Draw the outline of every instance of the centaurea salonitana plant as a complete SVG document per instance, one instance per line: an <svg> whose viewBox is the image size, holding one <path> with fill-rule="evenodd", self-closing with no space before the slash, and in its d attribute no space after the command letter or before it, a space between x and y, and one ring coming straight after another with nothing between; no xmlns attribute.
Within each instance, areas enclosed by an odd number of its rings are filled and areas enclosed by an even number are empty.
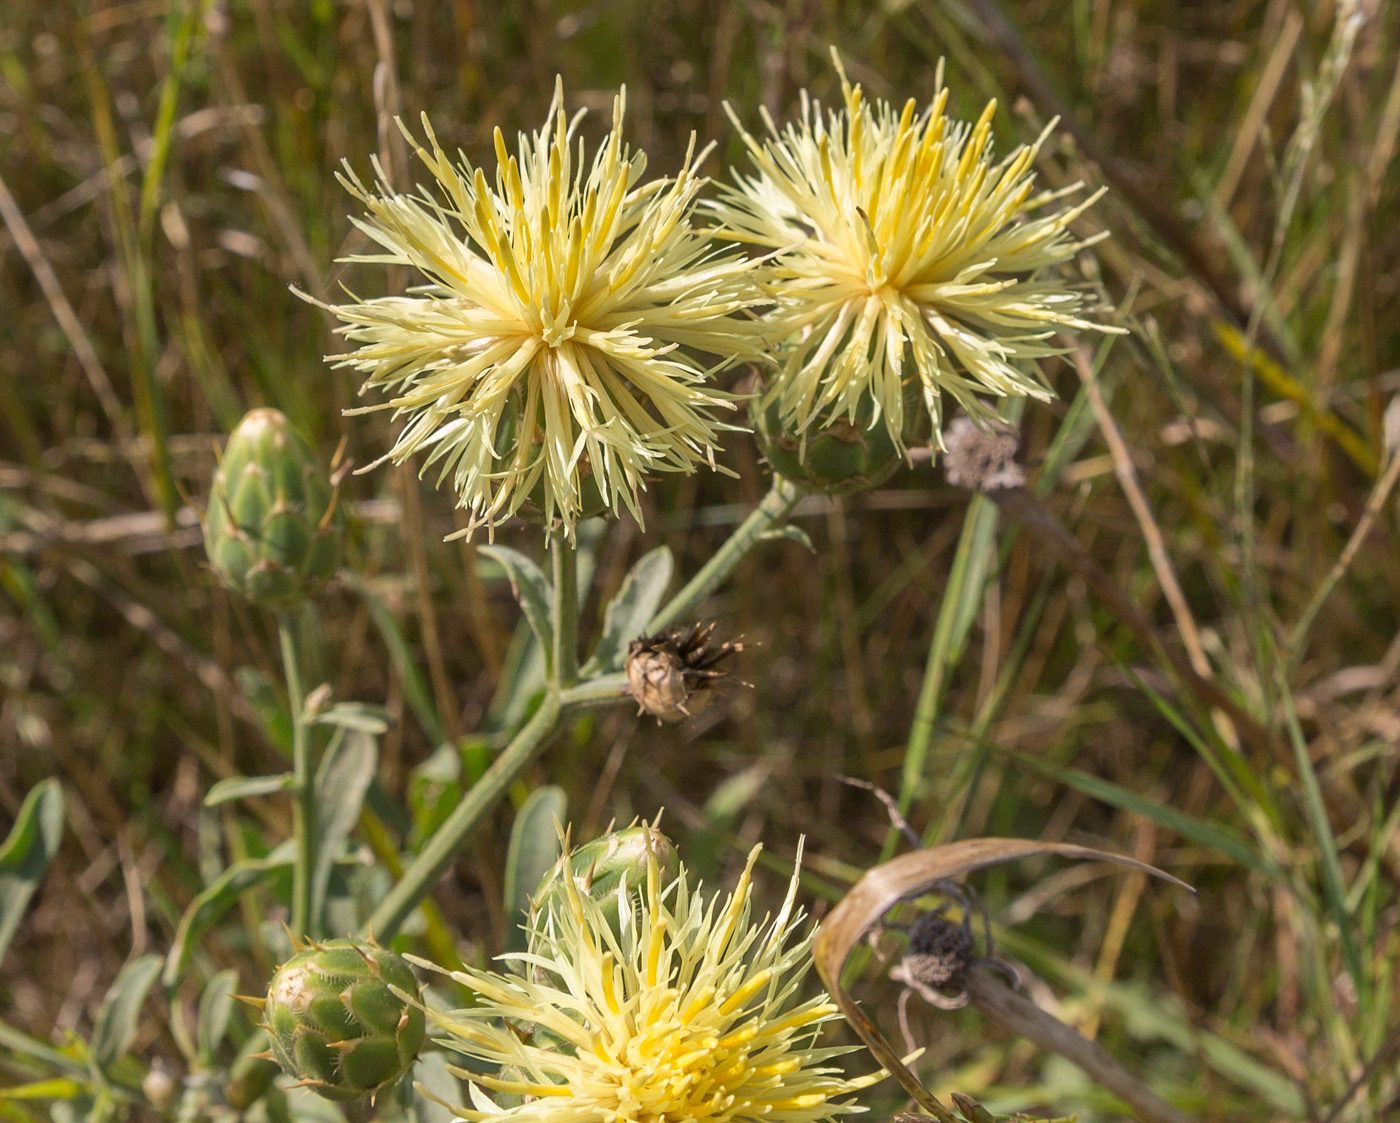
<svg viewBox="0 0 1400 1123"><path fill-rule="evenodd" d="M422 451L452 484L473 528L498 524L531 499L569 534L590 505L638 513L637 494L648 474L710 465L723 424L714 413L733 408L733 396L712 387L710 374L733 361L756 359L757 326L741 312L755 300L750 261L719 249L708 233L692 226L692 209L702 185L693 141L682 170L671 180L643 180L646 158L622 142L625 90L615 98L611 130L590 165L563 106L562 85L557 85L546 126L520 138L517 155L509 155L500 129L495 131L495 180L462 156L453 164L424 118L428 147L416 150L435 181L436 192L398 193L383 177L370 189L350 172L342 180L369 212L357 225L385 251L350 259L411 267L427 280L408 294L328 306L358 349L337 361L368 375L363 389L390 393L389 401L366 409L390 409L405 423L386 459L398 463Z"/></svg>
<svg viewBox="0 0 1400 1123"><path fill-rule="evenodd" d="M1032 360L1057 352L1049 337L1066 328L1117 331L1084 317L1085 296L1048 271L1106 235L1076 240L1068 225L1102 194L1102 189L1072 208L1044 213L1045 207L1079 188L1033 194L1035 159L1049 132L994 164L991 148L992 101L972 127L948 118L946 86L921 113L911 98L898 113L887 102L866 100L859 85L851 85L833 50L845 104L829 112L803 92L801 118L780 131L765 111L767 139L752 137L729 110L759 174L739 175L714 206L722 236L773 252L766 288L774 306L766 318L770 337L780 347L780 367L768 390L786 424L801 433L838 419L885 426L897 446L904 447L904 383L916 378L940 448L944 393L978 419L992 414L977 395L1051 397Z"/></svg>
<svg viewBox="0 0 1400 1123"><path fill-rule="evenodd" d="M826 994L798 1001L797 988L810 963L810 936L795 936L803 915L794 908L796 873L778 915L755 924L750 915L752 870L759 851L756 847L735 890L726 897L703 895L683 870L666 885L653 855L619 920L566 877L562 893L532 919L527 953L506 957L507 971L454 971L451 978L479 995L480 1005L450 1013L427 1012L439 1043L483 1063L502 1066L496 1075L457 1070L469 1083L473 1108L456 1109L466 1121L529 1120L533 1123L604 1123L703 1119L718 1123L809 1123L865 1109L842 1098L884 1075L848 1079L826 1062L847 1050L814 1046L818 1026L837 1015ZM512 1107L490 1096L525 1098Z"/></svg>

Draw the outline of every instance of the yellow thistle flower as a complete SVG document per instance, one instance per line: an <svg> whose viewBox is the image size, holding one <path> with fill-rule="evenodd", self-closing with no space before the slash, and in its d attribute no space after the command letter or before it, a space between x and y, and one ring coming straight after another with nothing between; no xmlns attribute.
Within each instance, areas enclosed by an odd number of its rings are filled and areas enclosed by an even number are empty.
<svg viewBox="0 0 1400 1123"><path fill-rule="evenodd" d="M642 182L646 157L622 143L625 90L614 101L611 132L589 166L573 132L581 116L565 117L559 83L544 128L519 140L518 156L510 156L497 128L495 183L461 156L454 165L423 118L430 150L415 146L439 193L397 194L376 163L380 182L372 191L350 172L341 180L369 211L356 225L387 252L348 259L411 267L428 281L408 294L327 307L348 326L338 329L360 347L336 363L368 374L366 385L394 395L381 406L408 420L385 459L399 463L421 450L429 452L423 469L440 464L439 485L449 475L473 529L511 516L534 493L549 523L558 518L571 535L587 490L615 513L623 505L637 514L637 494L647 474L711 464L721 424L711 411L733 408L733 397L706 385L711 369L680 347L716 356L715 367L754 355L755 324L735 315L754 300L747 261L717 253L709 235L691 228L691 210L701 186L693 140L682 171L673 179Z"/></svg>
<svg viewBox="0 0 1400 1123"><path fill-rule="evenodd" d="M799 430L843 416L875 425L882 416L895 443L903 448L903 384L917 376L940 448L943 393L979 419L992 415L976 394L1051 396L1033 363L1029 372L1015 364L1057 352L1046 340L1059 329L1078 328L1119 331L1082 318L1084 295L1041 273L1104 237L1076 241L1068 224L1100 197L1101 190L1071 209L1036 215L1043 206L1078 189L1032 195L1034 159L1049 132L993 165L991 154L992 101L972 128L946 117L947 90L938 76L939 93L920 114L911 99L898 114L886 101L868 102L849 81L833 48L845 110L826 112L803 91L801 120L780 131L764 111L769 136L760 142L728 110L760 175L741 176L714 207L723 237L773 250L768 289L772 298L770 337L782 341L780 369L771 389L784 421Z"/></svg>
<svg viewBox="0 0 1400 1123"><path fill-rule="evenodd" d="M703 1120L707 1123L803 1123L864 1110L853 1103L831 1101L875 1082L883 1073L850 1080L825 1063L846 1050L813 1047L818 1026L837 1014L825 995L796 1002L797 987L810 959L810 937L792 939L803 915L794 909L796 872L778 916L755 925L750 918L751 874L759 849L753 849L737 888L726 899L702 897L684 873L664 887L654 855L648 863L645 885L634 890L618 924L566 877L561 907L533 917L527 953L511 957L517 969L508 973L468 970L450 976L479 995L481 1005L447 1014L427 1012L443 1045L500 1069L493 1075L454 1070L469 1082L473 1109L454 1108L462 1119L567 1123L660 1123ZM487 1093L512 1099L514 1106L495 1102Z"/></svg>

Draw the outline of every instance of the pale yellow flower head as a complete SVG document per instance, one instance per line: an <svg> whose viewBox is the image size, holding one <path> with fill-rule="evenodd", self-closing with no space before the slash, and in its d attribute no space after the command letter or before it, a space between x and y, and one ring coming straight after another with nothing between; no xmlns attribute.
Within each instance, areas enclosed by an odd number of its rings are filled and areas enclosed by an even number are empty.
<svg viewBox="0 0 1400 1123"><path fill-rule="evenodd" d="M794 909L796 873L778 916L755 924L751 917L751 872L759 851L756 847L733 894L707 896L688 883L686 872L664 886L654 856L618 923L610 924L601 906L564 878L565 897L557 909L532 918L527 953L506 958L509 972L457 971L451 977L478 994L481 1005L449 1014L428 1013L442 1045L500 1069L492 1075L456 1070L470 1085L471 1109L456 1108L463 1119L542 1123L806 1123L864 1109L838 1098L873 1083L877 1076L848 1080L826 1062L846 1050L814 1047L818 1026L837 1014L825 995L799 1001L796 991L810 961L810 936L795 936L803 915Z"/></svg>
<svg viewBox="0 0 1400 1123"><path fill-rule="evenodd" d="M772 388L785 421L800 430L836 417L881 419L902 447L903 385L917 379L939 445L944 393L977 418L991 414L978 395L1051 397L1033 360L1057 351L1048 338L1069 327L1115 331L1084 318L1085 297L1047 271L1099 239L1075 240L1068 224L1099 197L1100 191L1070 209L1046 212L1046 205L1078 189L1033 195L1033 162L1047 134L994 164L991 149L992 102L972 127L946 116L946 86L921 113L910 99L898 113L885 101L870 102L849 82L833 49L844 97L843 109L826 111L803 92L801 118L780 131L765 111L768 136L761 141L745 131L730 110L759 174L737 177L716 207L721 235L771 251L769 338L780 346L780 366Z"/></svg>
<svg viewBox="0 0 1400 1123"><path fill-rule="evenodd" d="M400 195L382 174L372 190L350 173L343 180L369 212L357 225L386 252L350 259L410 267L427 280L408 294L330 306L357 349L337 361L367 374L365 386L391 395L384 405L405 423L386 459L401 462L419 451L451 481L473 527L495 525L531 497L570 534L591 489L607 508L637 510L637 493L651 472L693 470L700 462L711 463L721 424L713 411L733 408L732 397L708 385L713 369L754 354L755 324L739 313L754 299L747 261L717 252L708 235L692 228L691 210L702 184L693 148L675 179L643 181L646 159L622 142L625 91L614 100L612 129L590 164L557 87L545 128L519 138L518 155L509 155L499 128L494 135L498 164L493 179L460 155L456 164L445 154L424 118L428 147L416 150L435 181L433 189Z"/></svg>

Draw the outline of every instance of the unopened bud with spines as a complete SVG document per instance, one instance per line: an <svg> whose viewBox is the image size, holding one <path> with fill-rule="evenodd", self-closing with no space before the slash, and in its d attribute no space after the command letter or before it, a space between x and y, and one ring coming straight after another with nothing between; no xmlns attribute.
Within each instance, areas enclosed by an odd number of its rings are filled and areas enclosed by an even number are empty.
<svg viewBox="0 0 1400 1123"><path fill-rule="evenodd" d="M346 1101L374 1095L398 1080L412 1065L424 1042L426 1027L424 1011L415 1004L420 989L410 968L402 958L387 949L339 938L304 949L280 967L270 982L262 1023L272 1039L272 1053L286 1073L327 1099Z"/></svg>
<svg viewBox="0 0 1400 1123"><path fill-rule="evenodd" d="M625 902L630 911L632 898L645 886L649 860L657 863L661 887L668 885L680 874L680 863L674 844L654 826L645 824L611 832L564 855L544 877L532 897L534 915L564 909L567 892L563 882L564 870L569 869L576 890L599 902L613 931L619 930L621 910Z"/></svg>
<svg viewBox="0 0 1400 1123"><path fill-rule="evenodd" d="M215 475L204 523L204 542L209 559L226 584L250 600L275 608L289 608L313 595L333 576L339 564L345 517L338 501L338 491L305 441L292 428L286 416L276 409L262 408L247 413L230 436Z"/></svg>

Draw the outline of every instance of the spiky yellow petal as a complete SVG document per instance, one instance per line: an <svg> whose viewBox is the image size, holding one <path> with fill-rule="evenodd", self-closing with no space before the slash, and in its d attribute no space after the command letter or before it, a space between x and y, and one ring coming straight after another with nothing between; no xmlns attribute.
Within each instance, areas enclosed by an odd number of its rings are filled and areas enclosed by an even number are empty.
<svg viewBox="0 0 1400 1123"><path fill-rule="evenodd" d="M1068 328L1120 331L1084 318L1085 296L1045 272L1099 239L1075 240L1068 224L1099 197L1099 191L1073 208L1041 214L1039 209L1068 191L1032 197L1033 161L1049 132L994 164L991 152L992 102L973 126L948 118L946 87L919 113L911 99L898 112L883 100L870 101L848 80L833 49L844 98L843 109L826 112L803 92L801 118L780 131L765 114L769 135L760 141L738 126L758 175L740 176L713 207L721 236L773 251L767 289L772 299L770 338L783 341L781 367L771 389L785 421L798 430L843 415L854 423L863 405L873 427L882 418L893 440L902 446L904 383L917 379L939 443L944 393L977 417L990 412L977 395L1051 397L1032 360L1056 352L1049 336Z"/></svg>
<svg viewBox="0 0 1400 1123"><path fill-rule="evenodd" d="M614 101L612 128L590 165L563 109L562 87L557 85L547 124L532 136L521 135L515 156L497 129L495 182L464 158L450 160L424 117L427 145L416 152L434 179L437 193L399 194L380 176L372 189L348 170L342 180L369 213L355 224L385 252L349 259L410 267L427 282L407 294L328 306L358 349L335 360L368 376L363 388L388 391L390 400L368 409L391 409L405 423L387 459L398 463L421 451L453 485L473 527L496 525L534 494L548 521L558 520L572 534L587 481L608 509L637 511L637 494L649 474L711 464L722 424L714 411L733 408L733 397L709 385L713 370L756 355L757 327L741 312L754 300L749 261L717 251L708 234L692 228L691 213L702 184L693 150L675 179L644 181L645 157L622 143L625 90Z"/></svg>
<svg viewBox="0 0 1400 1123"><path fill-rule="evenodd" d="M819 1025L837 1014L824 994L797 1002L797 986L810 960L810 936L794 939L803 916L792 907L797 875L778 917L756 924L751 921L751 872L759 851L755 848L733 894L707 898L690 886L684 868L670 885L662 885L654 857L645 880L616 919L564 878L565 901L533 918L527 953L505 957L512 966L506 972L456 971L451 978L479 994L482 1004L445 1015L428 1014L443 1045L500 1070L495 1077L460 1071L471 1083L472 1108L457 1109L466 1120L497 1119L538 1123L668 1123L673 1120L723 1123L808 1123L864 1109L841 1099L879 1077L847 1079L825 1062L843 1051L813 1045ZM513 1107L495 1103L483 1090L528 1098Z"/></svg>

